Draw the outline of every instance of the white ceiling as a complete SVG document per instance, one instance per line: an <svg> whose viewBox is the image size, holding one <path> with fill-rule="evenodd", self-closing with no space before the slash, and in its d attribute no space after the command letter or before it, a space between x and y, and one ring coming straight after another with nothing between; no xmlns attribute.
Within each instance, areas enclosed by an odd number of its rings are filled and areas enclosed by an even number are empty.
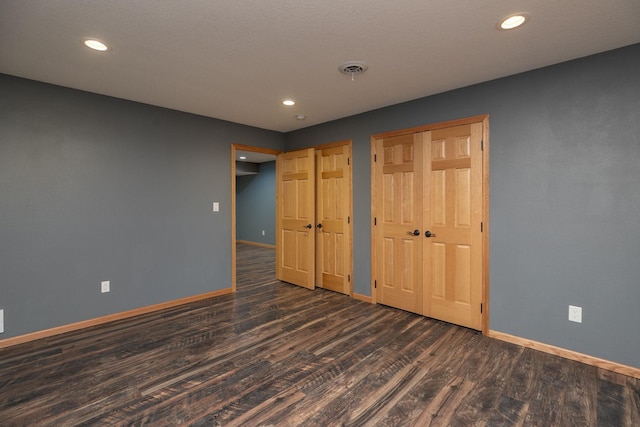
<svg viewBox="0 0 640 427"><path fill-rule="evenodd" d="M640 0L347 0L134 0L83 1L79 0L1 0L0 5L0 72L22 77L278 131L289 131L441 92L640 42ZM510 31L497 31L495 25L501 18L515 12L528 12L532 19L522 28ZM354 60L367 62L369 70L354 81L338 72L339 64ZM84 37L96 37L108 43L113 49L106 53L93 52L82 45ZM294 107L285 107L280 102L287 97L298 101ZM307 121L296 121L295 114L306 114Z"/></svg>
<svg viewBox="0 0 640 427"><path fill-rule="evenodd" d="M262 163L276 160L276 156L272 154L262 153L261 152L236 150L235 155L236 161L239 161L253 163Z"/></svg>

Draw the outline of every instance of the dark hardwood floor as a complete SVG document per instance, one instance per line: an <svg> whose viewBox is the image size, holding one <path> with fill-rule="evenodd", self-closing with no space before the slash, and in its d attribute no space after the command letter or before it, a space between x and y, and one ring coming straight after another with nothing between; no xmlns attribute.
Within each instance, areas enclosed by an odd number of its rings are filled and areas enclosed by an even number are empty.
<svg viewBox="0 0 640 427"><path fill-rule="evenodd" d="M477 332L386 307L365 303L322 289L310 291L274 280L274 250L238 245L238 289L236 295L227 295L0 350L0 426L138 425L267 426L640 426L640 380L481 336Z"/></svg>

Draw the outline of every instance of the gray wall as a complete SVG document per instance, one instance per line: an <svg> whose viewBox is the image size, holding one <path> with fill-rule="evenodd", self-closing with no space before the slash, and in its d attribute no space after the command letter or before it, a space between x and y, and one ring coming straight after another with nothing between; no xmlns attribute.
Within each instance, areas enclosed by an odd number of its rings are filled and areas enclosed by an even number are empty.
<svg viewBox="0 0 640 427"><path fill-rule="evenodd" d="M397 105L287 134L286 149L290 150L343 139L353 139L355 292L370 296L370 135L378 133L481 114L489 114L491 131L490 166L490 226L490 328L496 330L640 368L640 188L640 44L629 47ZM583 306L583 324L571 323L567 321L569 304Z"/></svg>
<svg viewBox="0 0 640 427"><path fill-rule="evenodd" d="M370 295L370 182L369 143L371 134L486 113L490 114L491 136L491 315L490 328L640 368L640 142L640 44L626 48L418 100L286 134L282 134L0 75L0 308L5 309L5 338L230 286L230 143L279 148L295 149L345 139L353 139L355 292ZM568 304L583 306L583 324L567 322ZM99 294L99 281L112 280L112 293ZM211 213L211 201L221 201L221 213Z"/></svg>
<svg viewBox="0 0 640 427"><path fill-rule="evenodd" d="M145 306L230 287L231 283L230 230L231 142L282 150L284 142L283 134L6 76L0 75L0 305L5 311L5 338ZM111 280L111 293L100 294L101 280ZM212 213L212 201L220 201L220 213Z"/></svg>
<svg viewBox="0 0 640 427"><path fill-rule="evenodd" d="M240 240L275 245L275 220L276 208L275 201L276 193L275 161L258 164L258 174L241 176L236 177L236 238ZM264 229L265 235L261 235Z"/></svg>

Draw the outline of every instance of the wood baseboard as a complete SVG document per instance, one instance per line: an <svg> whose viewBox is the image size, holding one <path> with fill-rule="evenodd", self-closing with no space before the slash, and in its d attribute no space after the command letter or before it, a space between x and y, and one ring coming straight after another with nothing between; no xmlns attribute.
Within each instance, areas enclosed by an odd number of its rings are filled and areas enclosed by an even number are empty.
<svg viewBox="0 0 640 427"><path fill-rule="evenodd" d="M501 332L490 330L487 336L504 341L552 354L600 368L636 378L640 379L640 368L629 366L566 349L512 335Z"/></svg>
<svg viewBox="0 0 640 427"><path fill-rule="evenodd" d="M371 296L367 296L362 294L354 293L353 293L352 297L355 299L369 303L373 303L373 300Z"/></svg>
<svg viewBox="0 0 640 427"><path fill-rule="evenodd" d="M256 242L249 241L243 240L236 240L236 243L238 243L256 246L272 249L274 249L277 247L274 245Z"/></svg>
<svg viewBox="0 0 640 427"><path fill-rule="evenodd" d="M131 317L181 305L205 299L232 293L232 288L228 288L220 290L206 293L153 305L91 319L35 332L0 340L0 349L56 335L86 328Z"/></svg>

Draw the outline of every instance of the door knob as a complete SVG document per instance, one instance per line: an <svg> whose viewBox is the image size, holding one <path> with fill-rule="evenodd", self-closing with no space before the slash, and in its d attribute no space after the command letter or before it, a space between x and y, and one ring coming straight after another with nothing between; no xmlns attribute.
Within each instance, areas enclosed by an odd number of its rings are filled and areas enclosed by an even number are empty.
<svg viewBox="0 0 640 427"><path fill-rule="evenodd" d="M431 237L435 237L435 234L432 234L431 231L427 230L425 233L425 237L429 238Z"/></svg>
<svg viewBox="0 0 640 427"><path fill-rule="evenodd" d="M318 223L320 224L317 224L317 228L322 228L322 223Z"/></svg>
<svg viewBox="0 0 640 427"><path fill-rule="evenodd" d="M310 229L313 227L311 224L309 224L303 227Z"/></svg>
<svg viewBox="0 0 640 427"><path fill-rule="evenodd" d="M418 231L417 229L413 231L407 231L407 234L410 235L416 236L420 235L419 229Z"/></svg>

